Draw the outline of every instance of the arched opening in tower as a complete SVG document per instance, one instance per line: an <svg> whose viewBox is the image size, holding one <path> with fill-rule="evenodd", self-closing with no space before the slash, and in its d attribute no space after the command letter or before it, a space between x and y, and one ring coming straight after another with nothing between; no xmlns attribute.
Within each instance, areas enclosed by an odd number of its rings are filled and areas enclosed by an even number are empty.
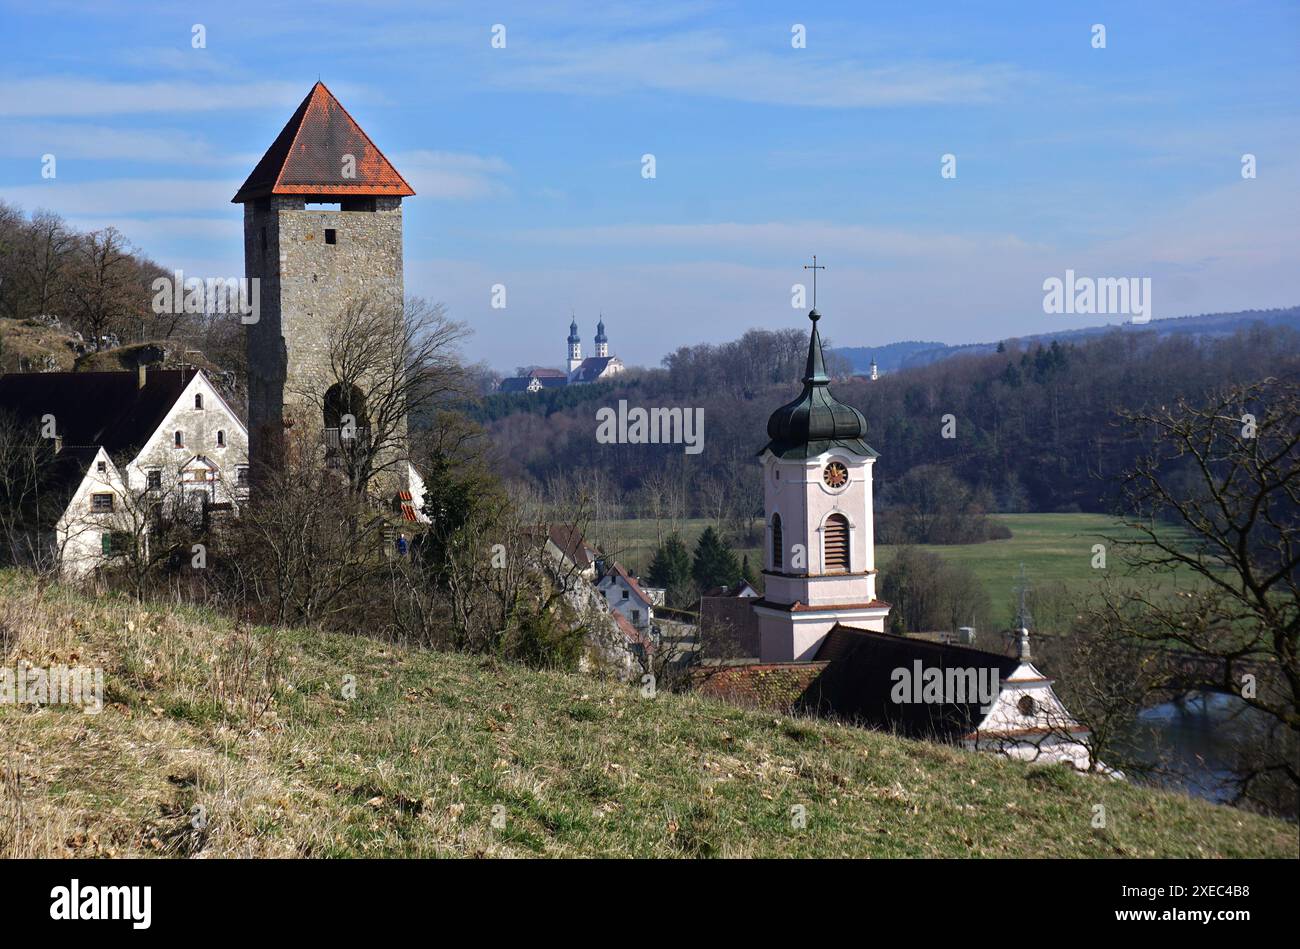
<svg viewBox="0 0 1300 949"><path fill-rule="evenodd" d="M368 444L370 436L369 422L364 394L355 384L335 383L326 391L323 401L324 441L327 465L331 467L339 467L344 453L354 453Z"/></svg>

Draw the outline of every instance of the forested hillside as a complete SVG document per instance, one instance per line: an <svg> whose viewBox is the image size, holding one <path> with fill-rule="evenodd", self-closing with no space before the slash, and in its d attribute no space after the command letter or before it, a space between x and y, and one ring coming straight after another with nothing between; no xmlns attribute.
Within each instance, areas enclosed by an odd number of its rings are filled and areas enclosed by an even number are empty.
<svg viewBox="0 0 1300 949"><path fill-rule="evenodd" d="M882 455L876 469L879 508L888 509L892 485L919 465L943 465L983 500L983 508L1007 511L1109 511L1114 501L1115 477L1131 463L1140 446L1135 434L1114 425L1115 409L1164 404L1182 395L1193 399L1226 382L1300 376L1300 335L1286 327L1259 324L1222 338L1113 332L1078 343L1004 347L1004 351L956 358L887 375L875 382L847 377L832 383L837 398L862 410L868 422L868 442ZM487 398L480 415L504 456L502 469L512 476L544 483L552 477L601 484L622 517L652 512L657 506L678 505L694 516L742 519L761 507L761 484L751 469L764 443L768 414L798 393L806 334L750 332L743 373L732 375L735 353L721 346L679 351L667 360L668 369L631 374L627 382L523 396ZM680 445L600 445L594 437L596 409L624 399L631 405L704 407L704 452L688 457ZM942 437L947 415L952 415L951 438Z"/></svg>
<svg viewBox="0 0 1300 949"><path fill-rule="evenodd" d="M1070 329L1018 338L1020 346L1078 343L1112 334L1164 337L1176 335L1189 336L1201 339L1231 335L1245 326L1256 323L1300 329L1300 306L1279 309L1207 314L1160 319L1141 324L1130 323ZM881 372L926 365L956 356L986 354L996 351L1000 342L983 342L949 345L941 343L908 341L876 347L837 347L834 354L850 363L855 372L867 373L874 357Z"/></svg>

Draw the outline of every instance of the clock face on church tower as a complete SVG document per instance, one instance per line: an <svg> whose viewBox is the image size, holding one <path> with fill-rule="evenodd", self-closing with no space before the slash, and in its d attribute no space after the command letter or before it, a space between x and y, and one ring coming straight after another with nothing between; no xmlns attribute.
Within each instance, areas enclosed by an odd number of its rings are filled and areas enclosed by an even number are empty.
<svg viewBox="0 0 1300 949"><path fill-rule="evenodd" d="M848 482L849 477L847 468L841 462L833 461L826 466L823 471L823 479L825 484L829 487L835 489L844 487Z"/></svg>

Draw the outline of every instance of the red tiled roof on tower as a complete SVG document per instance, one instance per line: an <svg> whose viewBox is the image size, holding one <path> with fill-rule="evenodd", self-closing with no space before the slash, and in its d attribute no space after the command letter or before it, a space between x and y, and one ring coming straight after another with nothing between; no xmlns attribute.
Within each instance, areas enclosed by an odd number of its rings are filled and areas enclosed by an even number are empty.
<svg viewBox="0 0 1300 949"><path fill-rule="evenodd" d="M235 196L231 203L243 203L271 195L413 196L413 190L323 83L317 82ZM347 155L354 157L354 176L345 177Z"/></svg>

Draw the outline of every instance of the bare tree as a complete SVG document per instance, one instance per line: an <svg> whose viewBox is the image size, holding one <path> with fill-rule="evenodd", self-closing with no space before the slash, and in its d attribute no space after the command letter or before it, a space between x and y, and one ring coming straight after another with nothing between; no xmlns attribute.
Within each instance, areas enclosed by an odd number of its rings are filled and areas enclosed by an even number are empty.
<svg viewBox="0 0 1300 949"><path fill-rule="evenodd" d="M0 413L0 542L3 546L0 556L5 563L34 567L39 570L49 570L57 564L57 553L46 540L53 532L53 527L61 511L61 495L50 488L49 475L55 462L55 450L51 439L42 438L35 426L23 423L5 413Z"/></svg>
<svg viewBox="0 0 1300 949"><path fill-rule="evenodd" d="M1227 387L1201 405L1181 400L1168 407L1120 414L1147 446L1124 480L1124 491L1136 537L1109 540L1139 577L1178 571L1196 580L1168 597L1157 584L1138 583L1100 599L1089 619L1110 629L1117 639L1173 650L1188 660L1176 663L1169 674L1178 688L1231 693L1290 733L1273 758L1256 762L1242 774L1241 795L1249 796L1252 786L1277 775L1300 790L1300 657L1297 653L1300 629L1300 386L1270 378L1257 383Z"/></svg>
<svg viewBox="0 0 1300 949"><path fill-rule="evenodd" d="M409 458L408 419L428 418L451 397L465 394L465 376L459 361L458 344L467 332L463 325L448 319L442 304L429 305L419 298L409 298L403 308L372 298L351 303L329 333L328 374L319 391L301 393L324 415L327 427L339 430L339 459L352 495L364 496L378 476L397 473Z"/></svg>
<svg viewBox="0 0 1300 949"><path fill-rule="evenodd" d="M21 262L21 272L30 305L35 315L53 314L64 295L65 273L70 255L75 246L75 237L67 229L59 216L47 211L37 211L26 228L26 239Z"/></svg>
<svg viewBox="0 0 1300 949"><path fill-rule="evenodd" d="M312 626L358 617L363 610L362 595L379 587L376 579L385 568L385 521L333 473L317 464L312 446L290 443L285 465L265 474L265 480L246 505L233 535L231 556L224 558L233 590L247 592L266 607L268 619L279 624L299 623ZM310 439L308 432L293 436L300 442Z"/></svg>
<svg viewBox="0 0 1300 949"><path fill-rule="evenodd" d="M1151 774L1159 770L1158 762L1139 759L1130 744L1139 713L1149 704L1159 679L1159 670L1149 651L1114 628L1081 619L1074 627L1055 636L1037 635L1035 654L1052 673L1063 702L1075 720L1088 731L1080 735L1071 722L1048 725L1055 739L1078 741L1089 750L1089 770L1099 770L1103 765L1131 776L1138 773Z"/></svg>

